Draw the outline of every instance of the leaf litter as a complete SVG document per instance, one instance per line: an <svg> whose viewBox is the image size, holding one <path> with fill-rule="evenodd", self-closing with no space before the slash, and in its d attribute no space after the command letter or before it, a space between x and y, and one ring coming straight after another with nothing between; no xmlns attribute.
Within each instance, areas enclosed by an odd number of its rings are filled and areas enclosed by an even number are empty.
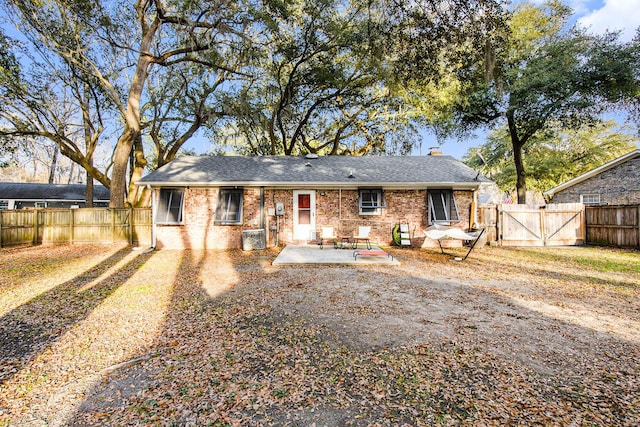
<svg viewBox="0 0 640 427"><path fill-rule="evenodd" d="M81 247L39 247L0 251L3 261L0 296L11 293L14 302L1 314L0 327L23 340L35 335L37 342L13 351L11 359L1 356L0 425L282 425L422 426L426 425L637 425L640 421L639 359L640 284L634 268L590 269L583 260L599 254L629 266L640 259L636 252L586 248L543 250L484 248L461 264L428 250L392 250L402 263L401 267L272 267L270 263L278 251L162 251L145 254L125 248ZM56 282L36 296L31 285L49 280ZM22 267L33 274L16 276ZM53 325L54 332L38 332Z"/></svg>

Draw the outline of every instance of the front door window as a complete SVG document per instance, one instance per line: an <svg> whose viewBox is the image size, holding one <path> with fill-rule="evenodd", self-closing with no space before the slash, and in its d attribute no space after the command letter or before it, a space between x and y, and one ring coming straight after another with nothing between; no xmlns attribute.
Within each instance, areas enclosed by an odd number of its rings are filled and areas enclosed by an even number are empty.
<svg viewBox="0 0 640 427"><path fill-rule="evenodd" d="M315 191L311 190L310 191L296 190L293 195L294 199L294 240L303 241L313 240L315 238L314 234L315 230Z"/></svg>
<svg viewBox="0 0 640 427"><path fill-rule="evenodd" d="M298 194L298 212L299 224L304 225L310 224L311 220L311 206L310 201L311 197L310 194Z"/></svg>

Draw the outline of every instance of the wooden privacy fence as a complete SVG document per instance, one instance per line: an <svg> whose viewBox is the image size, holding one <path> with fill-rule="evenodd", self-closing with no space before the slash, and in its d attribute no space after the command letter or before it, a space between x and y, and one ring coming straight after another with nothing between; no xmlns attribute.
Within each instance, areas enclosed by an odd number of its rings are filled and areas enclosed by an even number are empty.
<svg viewBox="0 0 640 427"><path fill-rule="evenodd" d="M628 247L636 247L640 246L640 205L636 206L597 206L585 208L585 216L587 232L587 243L592 244Z"/></svg>
<svg viewBox="0 0 640 427"><path fill-rule="evenodd" d="M80 209L44 209L22 210L6 210L0 211L0 247L24 244L66 244L127 242L134 245L151 245L151 235L152 225L150 208L134 209L82 208Z"/></svg>
<svg viewBox="0 0 640 427"><path fill-rule="evenodd" d="M566 204L552 204L541 207L532 207L524 205L480 205L479 210L479 224L487 230L488 242L496 241L503 246L549 246L580 245L586 242L586 235L583 204L578 203L570 203Z"/></svg>

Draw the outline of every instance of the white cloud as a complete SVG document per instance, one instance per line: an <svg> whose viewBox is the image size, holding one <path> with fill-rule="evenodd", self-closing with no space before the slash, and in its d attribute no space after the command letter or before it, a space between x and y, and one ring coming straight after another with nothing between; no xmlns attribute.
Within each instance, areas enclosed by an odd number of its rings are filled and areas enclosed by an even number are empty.
<svg viewBox="0 0 640 427"><path fill-rule="evenodd" d="M602 7L587 14L578 19L578 24L591 30L591 32L600 34L608 30L614 31L621 30L621 39L625 41L631 40L635 34L636 30L640 25L640 0L604 0Z"/></svg>
<svg viewBox="0 0 640 427"><path fill-rule="evenodd" d="M573 0L566 2L568 1L562 2L568 5L572 10L575 15L580 16L587 14L590 11L589 6L589 1L587 0Z"/></svg>

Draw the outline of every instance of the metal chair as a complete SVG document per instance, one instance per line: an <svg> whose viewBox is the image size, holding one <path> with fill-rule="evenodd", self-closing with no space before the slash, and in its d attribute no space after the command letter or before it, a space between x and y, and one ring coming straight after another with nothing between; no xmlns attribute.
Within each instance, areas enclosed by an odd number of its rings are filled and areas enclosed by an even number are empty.
<svg viewBox="0 0 640 427"><path fill-rule="evenodd" d="M338 241L337 243L338 238L335 233L334 227L332 226L323 226L325 227L321 227L321 235L319 241L320 248L323 249L324 243L325 240L329 241L333 240L334 248L338 248Z"/></svg>
<svg viewBox="0 0 640 427"><path fill-rule="evenodd" d="M369 235L371 228L370 226L359 226L358 229L358 234L353 236L353 249L357 249L358 241L363 240L365 241L367 249L371 250L371 245Z"/></svg>

